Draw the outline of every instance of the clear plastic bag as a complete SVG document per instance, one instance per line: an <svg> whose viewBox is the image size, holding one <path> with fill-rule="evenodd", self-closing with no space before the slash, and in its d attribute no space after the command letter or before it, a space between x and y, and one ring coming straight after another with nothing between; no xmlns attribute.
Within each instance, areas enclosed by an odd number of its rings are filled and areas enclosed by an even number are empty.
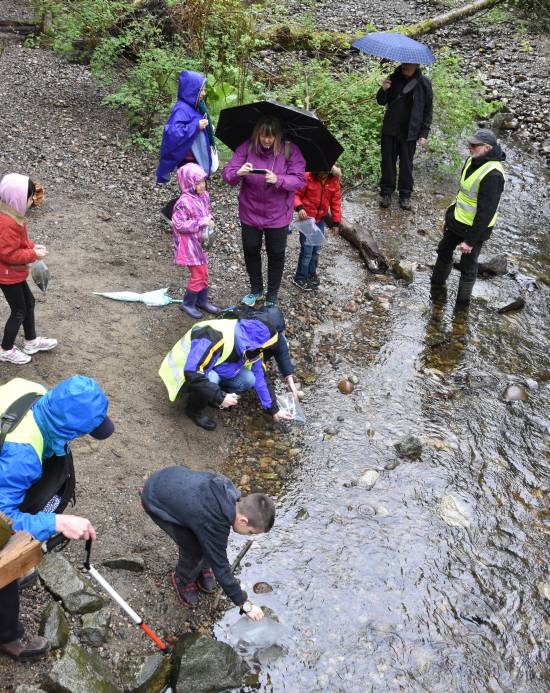
<svg viewBox="0 0 550 693"><path fill-rule="evenodd" d="M47 288L49 281L50 275L48 267L43 260L38 260L30 264L31 275L33 280L40 290L44 293L46 293Z"/></svg>
<svg viewBox="0 0 550 693"><path fill-rule="evenodd" d="M326 236L316 224L313 218L310 217L305 220L300 220L294 221L291 225L292 230L298 230L304 237L304 241L305 245L309 245L318 246L326 244Z"/></svg>
<svg viewBox="0 0 550 693"><path fill-rule="evenodd" d="M217 232L216 228L212 226L206 226L202 233L201 247L204 252L210 250L214 242Z"/></svg>
<svg viewBox="0 0 550 693"><path fill-rule="evenodd" d="M277 396L277 402L280 408L291 412L293 421L300 423L305 423L306 419L301 405L298 399L295 398L291 392L285 392L285 393Z"/></svg>

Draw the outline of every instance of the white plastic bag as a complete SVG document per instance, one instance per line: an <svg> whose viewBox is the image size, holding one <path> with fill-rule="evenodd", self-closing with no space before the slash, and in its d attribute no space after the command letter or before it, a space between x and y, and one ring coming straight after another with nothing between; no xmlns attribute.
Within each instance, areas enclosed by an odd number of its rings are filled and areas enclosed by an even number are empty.
<svg viewBox="0 0 550 693"><path fill-rule="evenodd" d="M219 158L217 150L214 146L211 146L211 163L210 174L214 173L218 170L219 166Z"/></svg>
<svg viewBox="0 0 550 693"><path fill-rule="evenodd" d="M294 221L291 225L291 229L299 231L304 237L304 241L305 245L319 246L326 244L326 237L319 227L315 223L313 218L310 217L305 220L300 220Z"/></svg>
<svg viewBox="0 0 550 693"><path fill-rule="evenodd" d="M134 302L142 302L149 306L164 306L173 303L180 303L182 299L174 299L167 295L168 288L165 288L143 293L140 293L128 291L112 292L94 292L95 295L106 297L114 300Z"/></svg>

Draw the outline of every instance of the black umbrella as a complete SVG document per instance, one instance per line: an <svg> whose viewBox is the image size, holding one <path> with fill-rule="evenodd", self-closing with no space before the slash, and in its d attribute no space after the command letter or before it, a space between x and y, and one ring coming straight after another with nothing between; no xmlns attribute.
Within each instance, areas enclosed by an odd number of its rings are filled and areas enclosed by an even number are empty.
<svg viewBox="0 0 550 693"><path fill-rule="evenodd" d="M234 150L252 135L252 131L260 117L268 115L277 117L283 126L284 137L293 142L299 147L305 159L307 171L329 171L344 149L322 122L313 113L291 106L287 106L271 100L267 100L249 104L223 109L220 114L216 131L216 137L230 148Z"/></svg>

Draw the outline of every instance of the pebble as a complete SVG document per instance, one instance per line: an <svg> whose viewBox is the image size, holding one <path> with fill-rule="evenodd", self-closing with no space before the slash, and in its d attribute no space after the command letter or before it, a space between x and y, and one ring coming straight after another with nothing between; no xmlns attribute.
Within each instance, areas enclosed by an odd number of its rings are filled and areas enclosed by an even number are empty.
<svg viewBox="0 0 550 693"><path fill-rule="evenodd" d="M515 384L509 384L506 388L502 395L502 399L506 402L520 401L524 401L528 400L528 394L524 386Z"/></svg>
<svg viewBox="0 0 550 693"><path fill-rule="evenodd" d="M338 388L340 392L347 395L352 393L354 389L354 385L351 383L349 379L342 379L338 384Z"/></svg>

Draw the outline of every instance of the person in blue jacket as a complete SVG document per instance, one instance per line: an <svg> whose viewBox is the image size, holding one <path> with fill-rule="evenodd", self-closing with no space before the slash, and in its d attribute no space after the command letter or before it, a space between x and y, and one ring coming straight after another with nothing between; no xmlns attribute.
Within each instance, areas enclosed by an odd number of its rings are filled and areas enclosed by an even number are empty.
<svg viewBox="0 0 550 693"><path fill-rule="evenodd" d="M61 514L74 495L74 469L69 445L72 440L87 434L97 439L106 439L114 430L114 425L107 415L108 401L100 386L90 377L77 375L69 378L48 391L41 385L17 378L0 387L0 413L5 412L18 398L27 393L36 393L41 395L12 432L8 434L0 451L0 510L12 520L14 531L25 530L40 541L46 540L59 532L69 539L96 539L96 531L89 520L78 516ZM19 620L19 600L17 580L0 590L0 651L19 661L40 657L48 651L49 645L45 638L35 637L26 642L22 638L24 630Z"/></svg>
<svg viewBox="0 0 550 693"><path fill-rule="evenodd" d="M160 159L156 174L157 185L169 182L171 173L182 165L191 162L199 164L209 177L212 170L212 150L214 146L214 133L209 113L204 100L206 93L206 78L201 74L193 71L183 70L179 76L177 100L164 127L160 153ZM163 207L161 214L166 221L171 221L173 207L178 198L174 198Z"/></svg>

